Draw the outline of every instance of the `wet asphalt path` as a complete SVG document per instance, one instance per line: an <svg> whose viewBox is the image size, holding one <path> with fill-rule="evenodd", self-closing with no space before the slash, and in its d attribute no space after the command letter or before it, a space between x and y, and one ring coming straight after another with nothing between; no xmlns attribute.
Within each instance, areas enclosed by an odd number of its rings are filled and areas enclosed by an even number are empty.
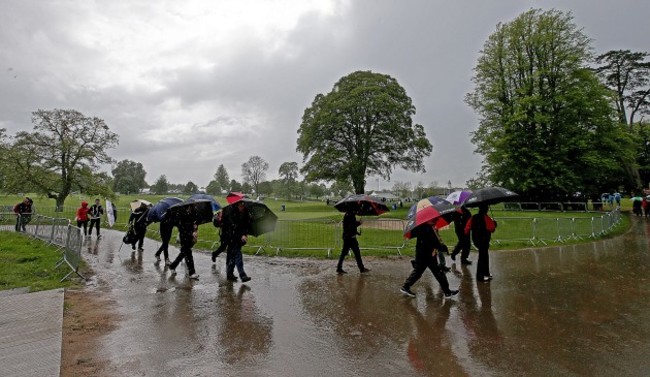
<svg viewBox="0 0 650 377"><path fill-rule="evenodd" d="M173 278L163 265L154 263L154 253L160 243L146 239L144 253L132 253L126 245L120 249L122 233L104 230L104 239L87 241L82 255L96 273L87 290L113 299L119 319L117 329L101 339L100 353L110 360L109 375L120 376L463 376L646 376L650 370L650 316L649 244L650 222L635 221L631 232L619 238L583 245L491 253L491 269L495 279L490 283L475 283L472 269L455 265L449 277L451 287L461 287L458 297L446 300L429 272L413 288L416 299L405 298L397 291L410 271L409 257L389 259L365 259L370 274L359 274L351 257L346 262L347 275L335 275L335 262L244 255L246 270L253 280L245 284L228 282L225 278L225 259L222 255L213 267L208 255L194 252L199 281L189 281L182 266ZM170 257L176 257L178 250L170 246Z"/></svg>

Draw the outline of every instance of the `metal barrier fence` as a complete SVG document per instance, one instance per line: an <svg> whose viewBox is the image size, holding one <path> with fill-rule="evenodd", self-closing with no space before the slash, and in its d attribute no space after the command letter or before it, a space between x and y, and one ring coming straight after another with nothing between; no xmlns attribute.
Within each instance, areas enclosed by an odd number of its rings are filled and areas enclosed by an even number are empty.
<svg viewBox="0 0 650 377"><path fill-rule="evenodd" d="M9 231L23 231L24 225L24 232L32 237L39 239L47 243L58 247L57 251L62 251L62 257L56 264L55 269L64 264L68 265L72 271L60 280L64 281L74 273L85 280L85 278L78 272L81 261L81 252L83 240L83 234L81 229L71 225L68 219L48 217L36 214L32 215L17 215L12 212L0 212L0 230Z"/></svg>
<svg viewBox="0 0 650 377"><path fill-rule="evenodd" d="M607 213L593 213L594 216L584 217L494 217L499 225L491 241L496 244L509 243L516 243L536 245L547 245L551 243L563 243L575 240L600 237L611 231L621 221L621 212L617 209ZM255 249L256 254L272 249L276 255L290 250L324 250L330 258L333 250L338 250L342 247L341 232L341 222L329 220L279 220L274 232L257 237L250 237L247 247ZM362 250L378 250L401 255L404 248L413 246L414 242L403 238L404 220L378 219L366 219L360 228L361 234L359 241ZM454 245L457 239L452 226L440 230L441 236L448 245Z"/></svg>

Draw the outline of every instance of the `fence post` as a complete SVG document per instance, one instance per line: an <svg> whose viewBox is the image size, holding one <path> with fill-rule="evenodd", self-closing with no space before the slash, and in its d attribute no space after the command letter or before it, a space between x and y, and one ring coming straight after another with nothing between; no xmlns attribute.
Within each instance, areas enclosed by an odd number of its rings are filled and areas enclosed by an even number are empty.
<svg viewBox="0 0 650 377"><path fill-rule="evenodd" d="M596 236L594 226L594 217L591 217L591 229L592 231L590 236L588 237L591 238L596 238Z"/></svg>
<svg viewBox="0 0 650 377"><path fill-rule="evenodd" d="M557 237L555 240L555 242L565 243L563 242L565 242L562 237L561 235L560 228L560 219L558 218L556 218L556 228L558 236Z"/></svg>

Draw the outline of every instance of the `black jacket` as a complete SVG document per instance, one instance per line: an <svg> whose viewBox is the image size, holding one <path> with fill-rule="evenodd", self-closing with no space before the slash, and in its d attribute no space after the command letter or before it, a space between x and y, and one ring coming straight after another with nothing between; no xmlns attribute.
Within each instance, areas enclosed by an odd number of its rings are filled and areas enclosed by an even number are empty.
<svg viewBox="0 0 650 377"><path fill-rule="evenodd" d="M361 225L361 222L356 220L354 213L346 212L343 219L343 236L342 234L343 239L355 238L358 234L357 227Z"/></svg>

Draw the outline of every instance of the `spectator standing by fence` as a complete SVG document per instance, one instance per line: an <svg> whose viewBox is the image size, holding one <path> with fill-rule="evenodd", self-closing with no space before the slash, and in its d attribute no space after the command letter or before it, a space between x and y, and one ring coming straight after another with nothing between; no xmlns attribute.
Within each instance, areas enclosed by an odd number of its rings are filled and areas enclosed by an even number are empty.
<svg viewBox="0 0 650 377"><path fill-rule="evenodd" d="M97 239L101 238L100 231L101 216L104 214L104 209L100 203L100 199L96 199L94 204L90 208L89 212L90 218L90 224L88 232L88 235L91 236L93 227L96 227L96 233Z"/></svg>
<svg viewBox="0 0 650 377"><path fill-rule="evenodd" d="M89 213L90 209L88 206L88 202L82 200L81 205L82 206L77 209L75 218L78 228L82 228L84 237L88 234L87 228L89 220Z"/></svg>
<svg viewBox="0 0 650 377"><path fill-rule="evenodd" d="M18 232L23 231L21 232L26 232L26 226L31 220L31 216L33 212L33 202L31 198L25 197L22 202L18 203L13 207L13 211L16 215L16 221L15 230Z"/></svg>

